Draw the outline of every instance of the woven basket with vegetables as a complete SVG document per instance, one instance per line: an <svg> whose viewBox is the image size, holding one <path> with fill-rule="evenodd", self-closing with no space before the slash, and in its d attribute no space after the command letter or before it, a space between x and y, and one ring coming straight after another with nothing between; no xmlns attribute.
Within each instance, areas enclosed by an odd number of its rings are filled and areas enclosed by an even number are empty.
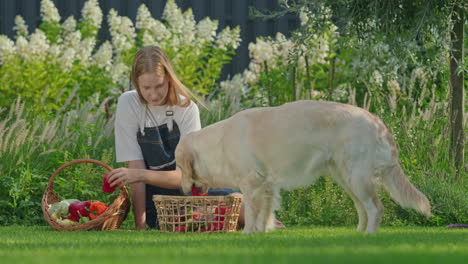
<svg viewBox="0 0 468 264"><path fill-rule="evenodd" d="M113 168L102 162L91 159L81 159L69 162L63 165L54 172L50 178L42 199L42 210L45 219L52 228L56 230L63 231L92 230L109 230L118 229L127 215L130 207L130 201L128 192L125 187L120 188L120 193L110 205L96 200L80 201L75 199L61 200L59 198L53 189L54 182L57 175L66 168L75 164L84 163L91 163L99 165L110 171ZM107 193L112 193L115 189L109 186L106 175L103 179L102 190Z"/></svg>
<svg viewBox="0 0 468 264"><path fill-rule="evenodd" d="M237 196L176 196L154 195L153 199L156 208L160 230L162 232L232 232L236 230L241 204L242 198Z"/></svg>

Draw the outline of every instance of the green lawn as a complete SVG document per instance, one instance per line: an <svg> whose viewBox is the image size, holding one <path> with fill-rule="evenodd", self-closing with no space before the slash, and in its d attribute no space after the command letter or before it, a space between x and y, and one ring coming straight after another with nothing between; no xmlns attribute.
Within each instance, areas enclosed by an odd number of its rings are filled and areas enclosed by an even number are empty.
<svg viewBox="0 0 468 264"><path fill-rule="evenodd" d="M339 227L335 228L323 227L295 227L268 233L245 235L240 233L222 234L162 234L156 231L141 231L125 230L97 232L59 232L51 230L48 226L25 227L9 226L0 228L0 258L2 263L128 263L217 263L221 264L234 263L240 264L247 263L369 263L377 264L384 263L400 264L405 263L468 263L468 230L456 229L413 227L394 228L394 227L381 228L377 234L368 235L355 232L353 227Z"/></svg>

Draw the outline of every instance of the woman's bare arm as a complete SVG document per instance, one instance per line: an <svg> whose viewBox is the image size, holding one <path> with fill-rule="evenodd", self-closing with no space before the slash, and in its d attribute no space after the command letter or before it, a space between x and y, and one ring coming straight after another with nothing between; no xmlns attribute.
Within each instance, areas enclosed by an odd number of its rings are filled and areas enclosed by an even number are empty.
<svg viewBox="0 0 468 264"><path fill-rule="evenodd" d="M135 225L136 229L146 229L146 221L145 198L145 182L136 182L130 185L130 187L132 198L133 209L135 221ZM137 160L135 161L128 161L128 169L146 169L146 166L143 160Z"/></svg>
<svg viewBox="0 0 468 264"><path fill-rule="evenodd" d="M116 186L121 187L129 183L131 192L135 218L135 225L137 229L146 229L145 190L145 184L148 184L170 189L179 189L181 182L181 170L163 171L154 171L146 169L146 166L143 160L128 161L128 168L119 168L112 170L109 174L109 180L112 186Z"/></svg>

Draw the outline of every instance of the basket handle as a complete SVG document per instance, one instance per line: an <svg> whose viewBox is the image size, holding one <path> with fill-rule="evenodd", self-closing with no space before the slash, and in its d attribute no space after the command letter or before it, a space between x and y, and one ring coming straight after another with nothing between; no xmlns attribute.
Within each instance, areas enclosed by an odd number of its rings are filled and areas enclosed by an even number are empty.
<svg viewBox="0 0 468 264"><path fill-rule="evenodd" d="M52 190L53 190L53 185L56 175L66 168L72 165L82 163L93 163L101 166L105 168L110 171L113 169L113 168L106 164L100 161L92 159L78 159L66 163L57 169L52 175L49 180L47 187L47 189ZM125 187L120 187L121 191L124 191L121 189Z"/></svg>

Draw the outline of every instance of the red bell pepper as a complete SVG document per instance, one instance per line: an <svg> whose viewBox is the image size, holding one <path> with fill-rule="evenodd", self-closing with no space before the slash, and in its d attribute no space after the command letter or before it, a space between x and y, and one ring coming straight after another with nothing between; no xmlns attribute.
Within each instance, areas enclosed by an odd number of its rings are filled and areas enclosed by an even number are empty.
<svg viewBox="0 0 468 264"><path fill-rule="evenodd" d="M81 219L80 218L79 216L75 216L70 214L71 215L68 215L67 219L71 220L72 221L77 222Z"/></svg>
<svg viewBox="0 0 468 264"><path fill-rule="evenodd" d="M107 193L111 193L115 191L116 187L111 187L111 186L108 180L108 173L106 173L103 178L103 183L102 188L103 192Z"/></svg>
<svg viewBox="0 0 468 264"><path fill-rule="evenodd" d="M69 213L76 218L77 216L78 218L81 216L88 216L89 214L87 209L90 205L89 201L83 201L85 202L78 201L76 201L69 205Z"/></svg>
<svg viewBox="0 0 468 264"><path fill-rule="evenodd" d="M91 221L106 211L108 207L108 205L104 203L97 201L93 201L90 206L89 209L89 217Z"/></svg>

